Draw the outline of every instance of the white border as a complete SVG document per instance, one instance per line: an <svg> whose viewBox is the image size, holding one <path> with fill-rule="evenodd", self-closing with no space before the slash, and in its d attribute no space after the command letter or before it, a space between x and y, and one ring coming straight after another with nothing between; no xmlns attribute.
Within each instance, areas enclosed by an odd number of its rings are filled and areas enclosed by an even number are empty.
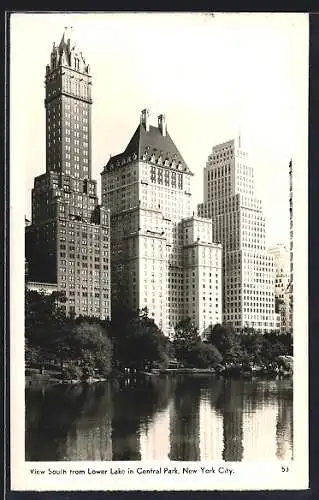
<svg viewBox="0 0 319 500"><path fill-rule="evenodd" d="M307 168L308 160L306 152L299 158L293 160L294 208L294 325L295 360L294 381L294 461L288 465L279 462L263 463L247 463L225 464L235 470L232 476L218 473L219 462L209 462L206 466L215 468L217 472L212 475L200 475L200 468L205 463L156 463L163 468L175 466L181 471L180 475L163 474L148 476L143 476L136 474L123 476L119 475L72 476L68 473L59 477L47 474L34 476L29 473L33 465L24 461L25 426L24 421L24 229L24 197L25 177L23 152L14 141L14 137L23 133L23 123L18 116L10 116L10 154L11 158L10 173L10 294L10 313L11 317L10 334L10 352L11 368L10 385L11 407L11 486L12 490L44 490L48 491L105 490L217 490L308 489L308 281L307 275L308 265L308 257ZM49 467L68 470L76 468L115 469L117 465L123 469L147 466L147 462L93 462L71 462L45 463L38 462L33 466L47 471ZM195 476L200 480L195 480L193 475L183 474L182 469L188 466L199 471ZM289 466L289 472L282 473L282 466ZM148 465L154 467L154 461Z"/></svg>

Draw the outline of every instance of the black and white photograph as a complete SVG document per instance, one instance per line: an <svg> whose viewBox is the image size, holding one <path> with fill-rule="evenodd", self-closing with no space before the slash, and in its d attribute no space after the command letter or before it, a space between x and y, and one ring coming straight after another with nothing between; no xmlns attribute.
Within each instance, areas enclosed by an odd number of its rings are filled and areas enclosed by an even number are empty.
<svg viewBox="0 0 319 500"><path fill-rule="evenodd" d="M17 489L107 489L224 489L271 487L282 489L307 487L308 380L307 347L307 190L309 17L302 13L121 13L23 12L10 15L10 127L11 309L12 481Z"/></svg>

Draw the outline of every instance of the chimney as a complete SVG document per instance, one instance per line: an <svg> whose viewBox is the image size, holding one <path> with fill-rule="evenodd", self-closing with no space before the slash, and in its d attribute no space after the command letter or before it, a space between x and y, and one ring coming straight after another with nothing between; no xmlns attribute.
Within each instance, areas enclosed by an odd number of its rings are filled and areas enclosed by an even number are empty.
<svg viewBox="0 0 319 500"><path fill-rule="evenodd" d="M140 118L141 124L145 125L144 126L146 131L148 132L149 130L149 110L147 109L145 109L141 111L141 120Z"/></svg>
<svg viewBox="0 0 319 500"><path fill-rule="evenodd" d="M166 136L166 127L167 129L166 122L166 118L164 114L162 114L158 116L158 127L161 132L162 136Z"/></svg>

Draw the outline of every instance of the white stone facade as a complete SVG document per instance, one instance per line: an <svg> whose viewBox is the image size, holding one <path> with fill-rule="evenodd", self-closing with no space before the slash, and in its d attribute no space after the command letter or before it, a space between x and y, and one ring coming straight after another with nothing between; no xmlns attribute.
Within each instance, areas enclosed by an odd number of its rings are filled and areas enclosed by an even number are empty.
<svg viewBox="0 0 319 500"><path fill-rule="evenodd" d="M204 202L198 206L198 215L212 219L213 231L213 241L220 242L223 246L223 321L232 325L238 330L246 327L264 331L276 330L277 326L275 311L274 282L274 265L272 257L267 254L265 246L265 219L263 215L261 201L255 198L254 187L254 174L253 169L248 160L248 154L241 147L241 140L238 138L215 146L209 156L204 172Z"/></svg>
<svg viewBox="0 0 319 500"><path fill-rule="evenodd" d="M112 278L112 305L125 304L132 309L148 308L149 314L166 335L172 333L176 324L187 316L191 317L200 330L221 320L221 245L212 245L211 220L205 221L197 217L193 218L191 204L191 181L193 176L167 132L165 117L160 115L158 128L150 126L148 120L148 112L144 110L141 116L141 122L124 153L110 159L102 173L102 204L111 211L111 256ZM208 293L203 295L203 283L215 291L211 296L214 307L201 307L201 297L210 302Z"/></svg>
<svg viewBox="0 0 319 500"><path fill-rule="evenodd" d="M184 250L184 315L191 318L198 328L200 332L204 332L208 329L209 325L213 325L222 321L222 248L219 244L212 243L212 225L210 220L198 217L192 217L182 221Z"/></svg>
<svg viewBox="0 0 319 500"><path fill-rule="evenodd" d="M290 271L289 266L290 262L289 252L284 244L277 244L268 249L269 254L274 258L275 268L276 273L275 278L275 295L278 302L278 312L280 316L280 333L287 333L290 328L289 322L290 304L290 288L289 284L290 280Z"/></svg>

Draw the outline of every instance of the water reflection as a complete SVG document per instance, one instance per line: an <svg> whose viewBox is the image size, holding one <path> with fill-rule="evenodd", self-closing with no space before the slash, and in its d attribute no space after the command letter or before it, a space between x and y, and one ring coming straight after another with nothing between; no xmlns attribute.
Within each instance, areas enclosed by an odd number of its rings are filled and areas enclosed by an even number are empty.
<svg viewBox="0 0 319 500"><path fill-rule="evenodd" d="M226 461L241 461L243 457L243 434L244 390L244 380L238 380L226 379L223 384L223 388L216 402L216 408L223 417L223 445L222 459Z"/></svg>
<svg viewBox="0 0 319 500"><path fill-rule="evenodd" d="M191 461L210 460L238 461L245 460L290 460L292 456L293 431L292 388L292 380L261 381L257 380L230 380L196 377L154 378L103 383L86 386L65 387L55 386L43 389L26 388L26 460L38 461L81 460L187 460Z"/></svg>
<svg viewBox="0 0 319 500"><path fill-rule="evenodd" d="M179 461L184 460L195 461L200 460L200 412L201 386L196 378L183 378L177 384L172 399L172 404L170 410L170 448L169 459Z"/></svg>

